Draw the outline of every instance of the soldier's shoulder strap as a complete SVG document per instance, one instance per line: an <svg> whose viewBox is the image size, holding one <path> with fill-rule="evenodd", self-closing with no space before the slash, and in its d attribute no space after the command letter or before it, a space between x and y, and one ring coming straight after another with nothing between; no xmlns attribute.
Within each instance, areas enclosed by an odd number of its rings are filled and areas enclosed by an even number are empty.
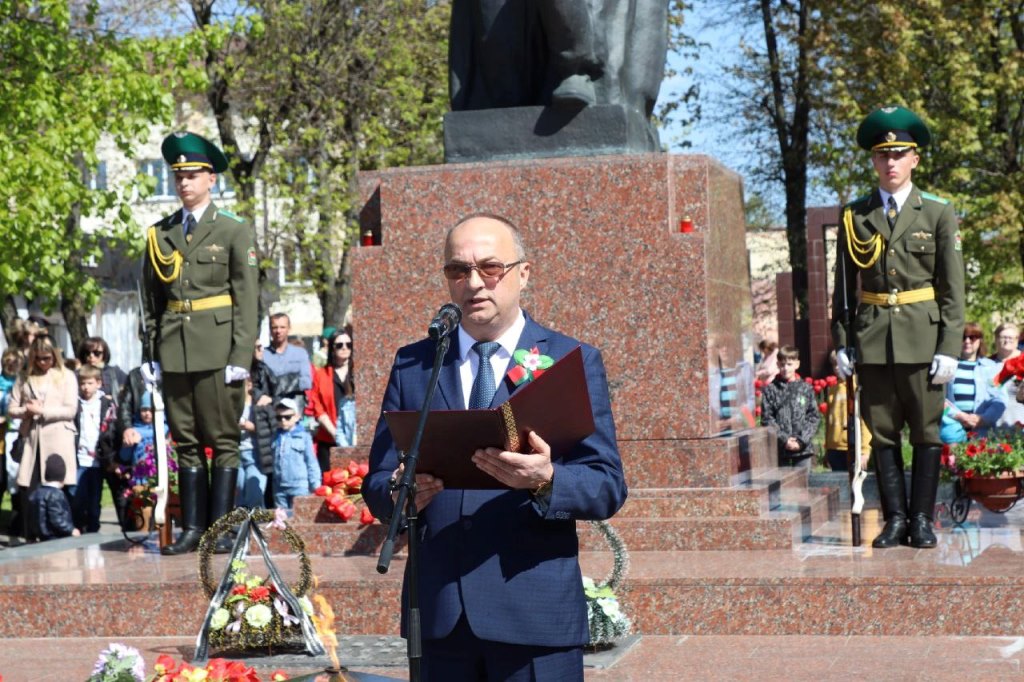
<svg viewBox="0 0 1024 682"><path fill-rule="evenodd" d="M928 192L921 191L920 196L921 194L922 199L933 201L939 203L943 205L948 205L950 202L950 200L944 198Z"/></svg>
<svg viewBox="0 0 1024 682"><path fill-rule="evenodd" d="M217 213L219 216L223 216L232 220L239 223L244 223L245 219L230 211L226 209L220 208Z"/></svg>
<svg viewBox="0 0 1024 682"><path fill-rule="evenodd" d="M869 192L870 193L865 194L850 201L845 205L844 209L852 209L860 204L868 202L871 198L873 193Z"/></svg>

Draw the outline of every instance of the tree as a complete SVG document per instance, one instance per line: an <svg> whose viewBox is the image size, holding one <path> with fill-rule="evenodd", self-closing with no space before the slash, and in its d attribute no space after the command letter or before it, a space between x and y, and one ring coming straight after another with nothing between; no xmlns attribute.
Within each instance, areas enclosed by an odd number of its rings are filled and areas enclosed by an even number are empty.
<svg viewBox="0 0 1024 682"><path fill-rule="evenodd" d="M295 246L327 320L339 322L350 300L347 253L357 234L355 172L392 165L439 161L441 116L446 107L445 39L450 8L447 2L422 3L411 0L308 0L300 4L283 0L256 0L239 4L231 17L219 19L212 13L216 0L190 0L195 20L206 42L205 64L209 82L204 94L215 115L222 145L233 157L231 171L241 199L241 212L252 218L256 214L256 177L265 183L268 199L283 199L279 214L263 209L263 219L257 238L267 266L289 245ZM242 150L242 139L252 140L248 151Z"/></svg>
<svg viewBox="0 0 1024 682"><path fill-rule="evenodd" d="M806 204L809 182L809 145L817 94L823 74L817 67L822 39L822 26L816 0L747 0L741 3L714 2L723 23L729 22L746 31L741 59L723 67L729 79L728 93L720 107L720 122L739 122L740 132L750 140L757 152L746 169L756 191L770 195L773 186L783 188L785 200L784 208L790 267L794 273L806 272L807 254L806 231ZM806 279L794 277L794 294L802 310L806 302Z"/></svg>
<svg viewBox="0 0 1024 682"><path fill-rule="evenodd" d="M99 164L95 149L101 138L108 137L129 157L134 143L144 138L153 120L168 120L172 110L168 91L170 66L185 67L181 57L189 52L183 39L133 39L97 29L98 2L0 0L0 129L0 185L6 194L0 202L0 238L4 245L4 257L0 265L0 294L5 300L0 316L7 331L14 313L9 298L17 293L52 308L60 301L75 345L86 337L85 316L99 298L99 288L82 267L91 260L100 258L99 234L87 234L80 229L82 216L102 216L109 221L110 238L117 242L130 243L133 224L129 204L140 185L92 190L90 184Z"/></svg>

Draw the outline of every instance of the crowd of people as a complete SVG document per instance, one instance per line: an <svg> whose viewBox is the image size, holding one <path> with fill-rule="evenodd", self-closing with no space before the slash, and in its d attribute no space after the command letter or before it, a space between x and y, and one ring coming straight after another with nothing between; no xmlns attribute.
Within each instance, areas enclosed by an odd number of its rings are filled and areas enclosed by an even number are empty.
<svg viewBox="0 0 1024 682"><path fill-rule="evenodd" d="M13 511L6 531L17 543L98 532L104 485L109 489L119 523L129 528L133 521L128 508L130 472L155 442L154 401L140 366L128 372L111 363L111 349L102 337L88 337L78 346L76 356L65 358L60 346L53 342L44 319L16 320L10 336L13 342L2 356L0 378L0 499L10 493ZM239 506L290 509L293 497L313 492L330 466L330 448L356 445L352 329L325 328L320 343L324 350L310 355L301 341L291 335L290 319L282 312L270 317L270 345L255 341L244 409L239 416L241 464L235 503Z"/></svg>

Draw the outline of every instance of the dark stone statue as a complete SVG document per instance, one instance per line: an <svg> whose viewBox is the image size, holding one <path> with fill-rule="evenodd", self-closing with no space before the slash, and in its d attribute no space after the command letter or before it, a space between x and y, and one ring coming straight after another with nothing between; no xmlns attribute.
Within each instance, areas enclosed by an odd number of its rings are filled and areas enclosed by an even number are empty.
<svg viewBox="0 0 1024 682"><path fill-rule="evenodd" d="M453 0L449 50L451 109L455 112L528 107L544 107L556 110L532 115L535 134L555 133L588 107L615 107L588 115L584 120L599 121L631 131L622 151L658 150L658 133L650 121L664 71L667 48L667 0ZM464 116L463 121L479 120Z"/></svg>

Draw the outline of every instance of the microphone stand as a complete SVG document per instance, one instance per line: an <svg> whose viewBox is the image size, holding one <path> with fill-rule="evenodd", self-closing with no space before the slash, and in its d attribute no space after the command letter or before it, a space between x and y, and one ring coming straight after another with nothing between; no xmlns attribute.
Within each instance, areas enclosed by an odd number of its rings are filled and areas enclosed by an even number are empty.
<svg viewBox="0 0 1024 682"><path fill-rule="evenodd" d="M417 527L418 513L415 502L415 476L420 444L424 432L430 405L439 380L439 375L443 359L450 345L450 336L446 335L437 342L433 367L414 436L409 450L401 460L404 465L402 478L397 484L398 495L386 538L382 546L376 570L383 575L388 572L394 549L395 539L400 528L403 514L399 511L404 508L407 523L408 555L406 574L408 600L407 617L407 648L409 663L410 682L419 682L422 653L420 616L418 602L418 536Z"/></svg>

